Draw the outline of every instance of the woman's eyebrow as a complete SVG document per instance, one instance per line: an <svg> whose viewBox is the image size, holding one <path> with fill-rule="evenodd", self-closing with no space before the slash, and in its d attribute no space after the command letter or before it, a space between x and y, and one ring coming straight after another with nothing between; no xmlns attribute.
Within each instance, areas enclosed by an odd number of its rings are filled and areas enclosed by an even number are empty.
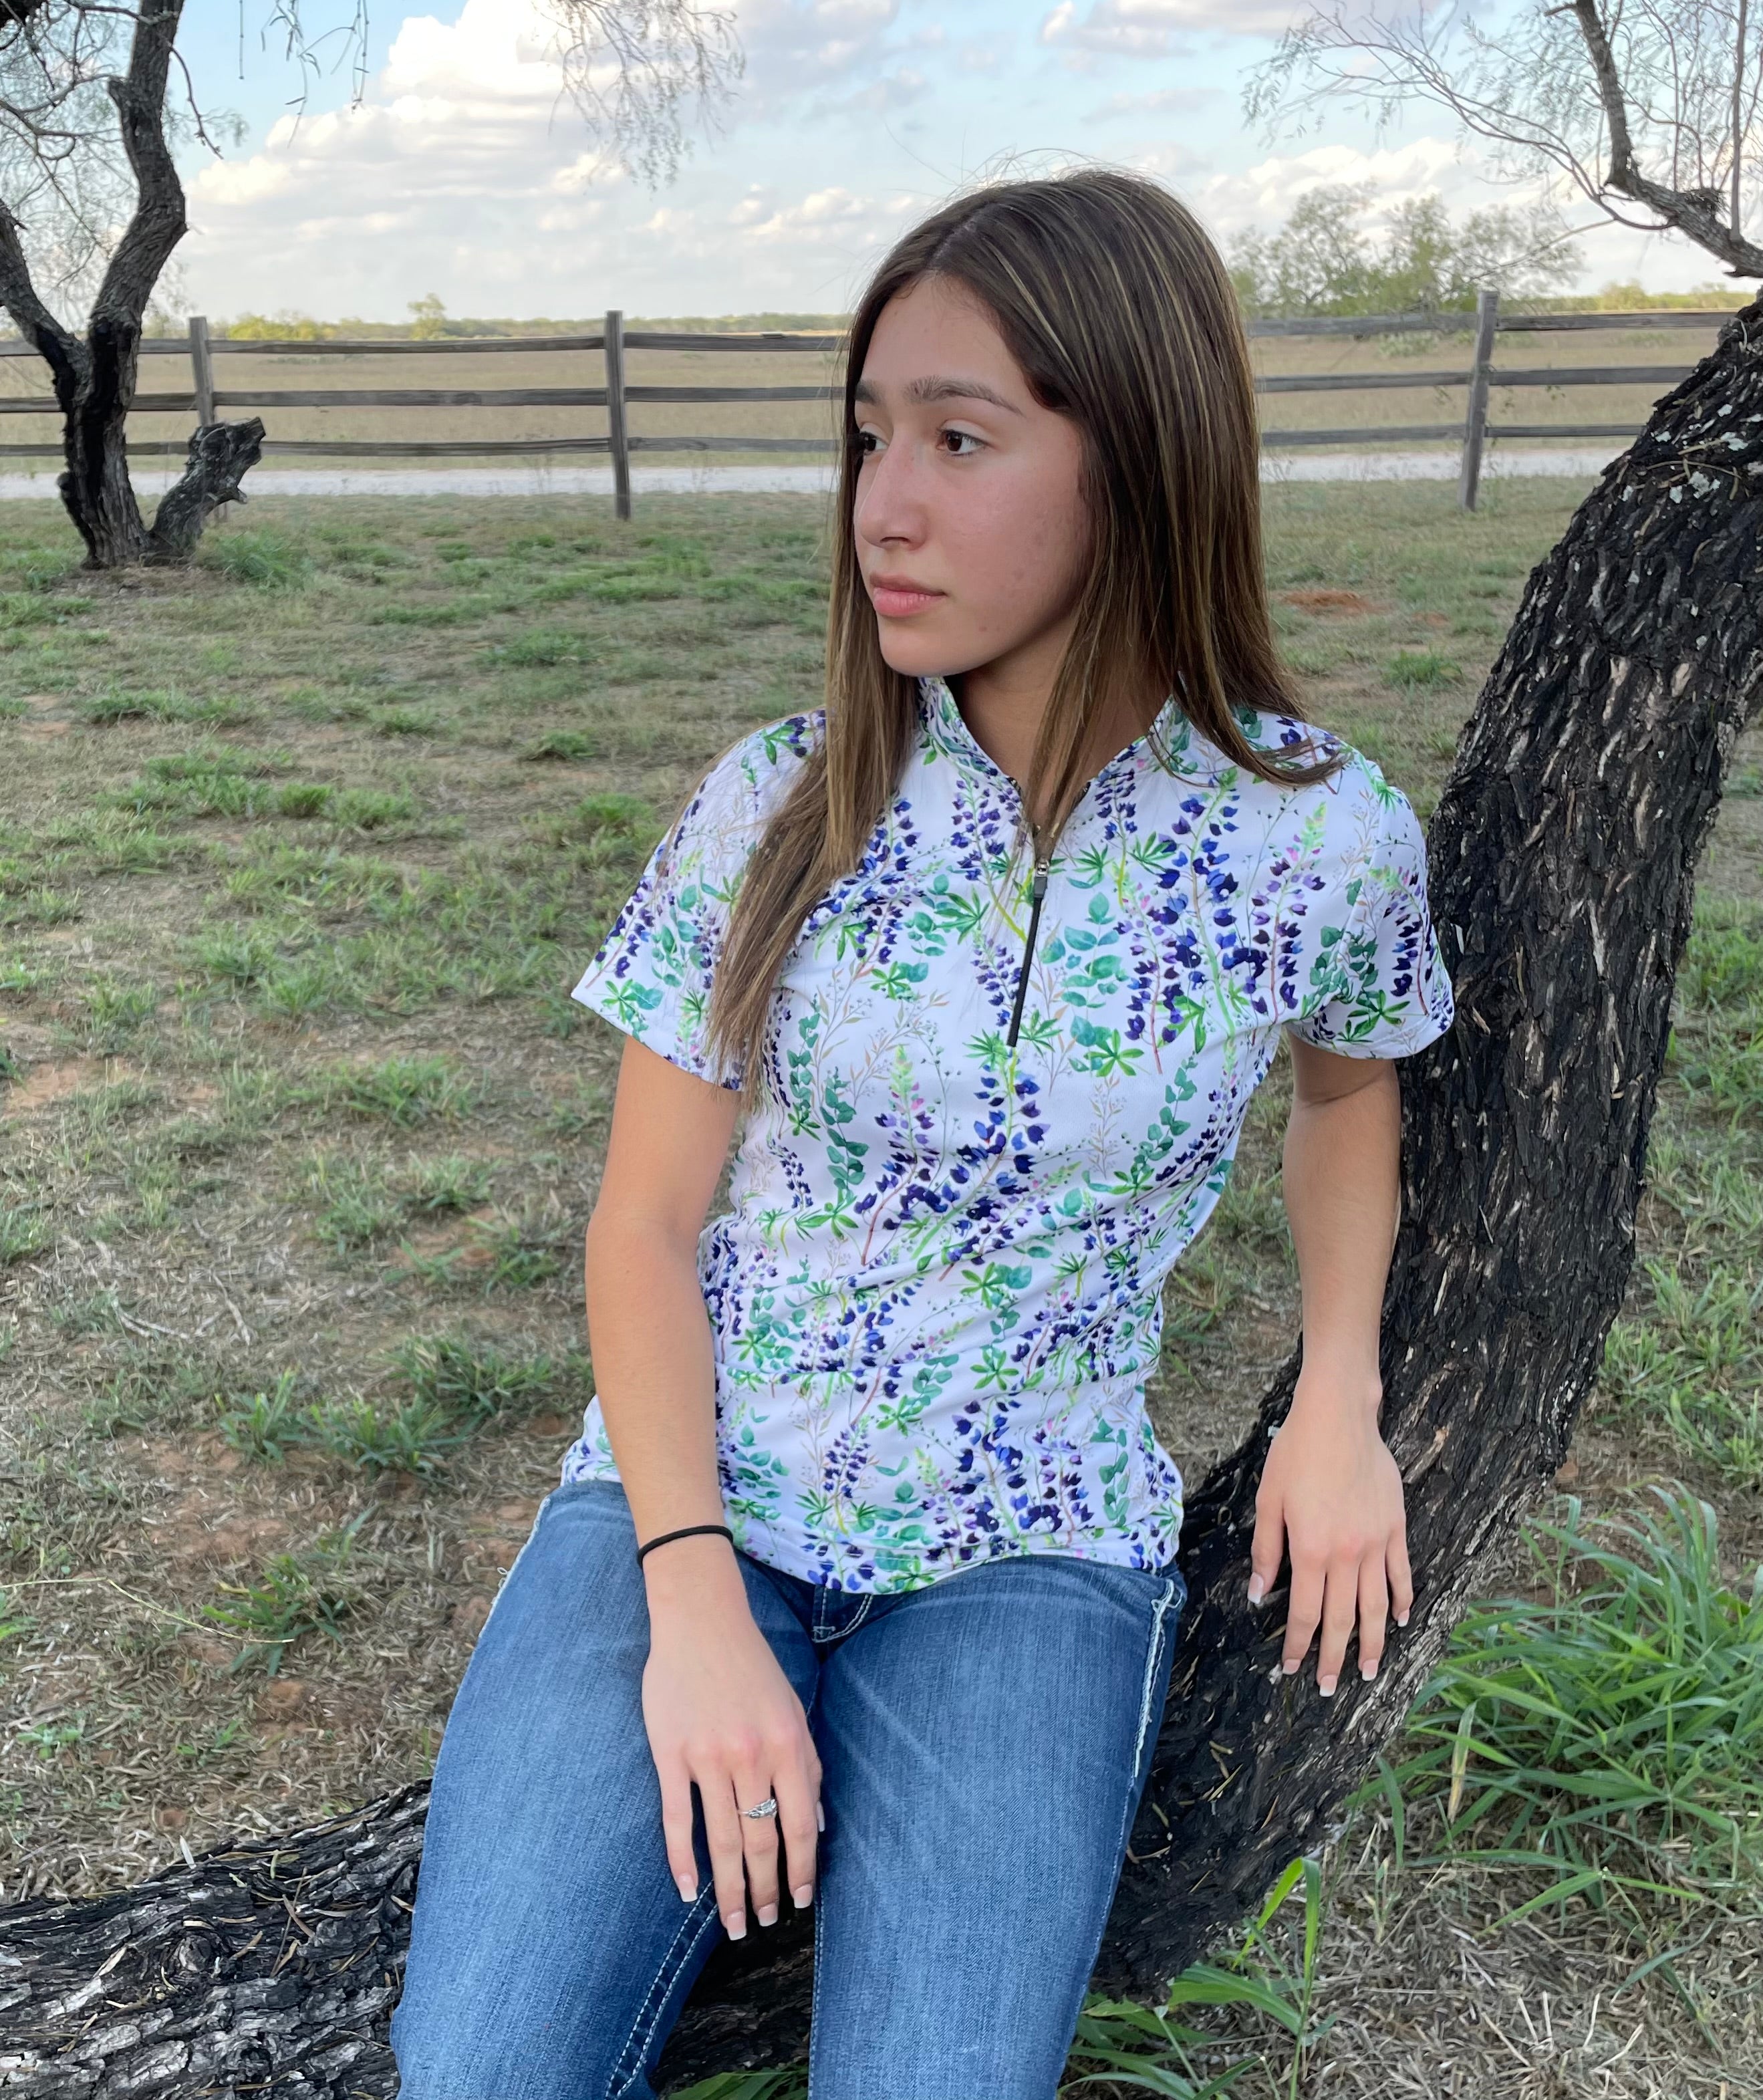
<svg viewBox="0 0 1763 2100"><path fill-rule="evenodd" d="M903 390L906 399L923 404L954 398L981 400L1020 416L1022 411L994 389L978 379L954 377L930 376L908 382ZM853 398L859 402L874 405L879 399L876 389L868 382L859 379L853 390Z"/></svg>

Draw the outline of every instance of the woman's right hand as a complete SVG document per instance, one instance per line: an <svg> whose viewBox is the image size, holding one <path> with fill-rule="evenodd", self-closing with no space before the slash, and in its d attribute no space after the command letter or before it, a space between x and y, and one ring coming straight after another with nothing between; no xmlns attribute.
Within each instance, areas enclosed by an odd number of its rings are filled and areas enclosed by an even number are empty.
<svg viewBox="0 0 1763 2100"><path fill-rule="evenodd" d="M641 1686L644 1719L660 1783L665 1840L670 1868L686 1902L698 1896L691 1784L699 1789L720 1915L731 1939L746 1932L743 1872L760 1925L775 1922L779 1899L780 1842L794 1901L805 1908L813 1899L822 1767L802 1704L751 1613L738 1570L725 1541L707 1536L671 1542L647 1566L651 1645ZM742 1813L775 1793L777 1816L752 1819Z"/></svg>

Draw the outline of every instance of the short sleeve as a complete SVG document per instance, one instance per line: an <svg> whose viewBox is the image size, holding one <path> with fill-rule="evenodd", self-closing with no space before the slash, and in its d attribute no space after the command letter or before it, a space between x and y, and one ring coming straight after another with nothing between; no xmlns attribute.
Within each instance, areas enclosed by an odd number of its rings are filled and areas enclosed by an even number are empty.
<svg viewBox="0 0 1763 2100"><path fill-rule="evenodd" d="M716 965L744 871L786 780L807 752L815 717L797 716L747 737L716 762L659 845L571 994L572 998L692 1074L726 1088L741 1086L742 1070L714 1056L709 1041L710 997Z"/></svg>
<svg viewBox="0 0 1763 2100"><path fill-rule="evenodd" d="M1355 754L1368 788L1355 818L1343 820L1339 917L1323 925L1311 973L1311 986L1322 995L1288 1026L1302 1040L1342 1055L1388 1059L1412 1054L1447 1032L1455 1015L1452 989L1432 922L1427 892L1424 832L1411 805L1371 761Z"/></svg>

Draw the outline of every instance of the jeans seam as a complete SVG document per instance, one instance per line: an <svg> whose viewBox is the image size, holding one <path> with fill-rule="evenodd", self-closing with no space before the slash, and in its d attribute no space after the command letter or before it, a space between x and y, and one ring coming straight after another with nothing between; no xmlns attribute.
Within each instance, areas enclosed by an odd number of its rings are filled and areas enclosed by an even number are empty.
<svg viewBox="0 0 1763 2100"><path fill-rule="evenodd" d="M1175 1591L1174 1578L1168 1580L1154 1607L1152 1634L1142 1691L1141 1706L1129 1784L1129 1801L1133 1786L1136 1784L1146 1732L1148 1726L1152 1692L1161 1648L1165 1617Z"/></svg>
<svg viewBox="0 0 1763 2100"><path fill-rule="evenodd" d="M1137 1785L1139 1767L1148 1722L1152 1686L1157 1674L1167 1611L1175 1593L1175 1578L1167 1579L1153 1605L1136 1744L1123 1795L1121 1825L1116 1842L1113 1877L1078 1987L1076 2006L1072 2009L1071 2032L1075 2032L1104 1936L1131 1834L1129 1815Z"/></svg>
<svg viewBox="0 0 1763 2100"><path fill-rule="evenodd" d="M840 1638L847 1638L861 1626L868 1615L875 1598L875 1593L866 1593L855 1615L844 1629Z"/></svg>
<svg viewBox="0 0 1763 2100"><path fill-rule="evenodd" d="M716 1912L712 1890L705 1890L687 1913L664 1957L647 1996L638 2010L629 2036L615 2065L608 2100L616 2100L641 2074L669 1989L682 1968L690 1960L703 1929L716 1921ZM626 2071L633 2045L637 2049L636 2062ZM690 1935L682 1952L680 1943Z"/></svg>
<svg viewBox="0 0 1763 2100"><path fill-rule="evenodd" d="M817 2083L813 2072L814 2058L821 2032L820 2002L822 1966L821 1941L821 1920L823 1914L821 1906L822 1875L817 1873L815 1892L815 1916L813 1927L813 1939L811 1948L811 1999L809 2060L809 2100L816 2100Z"/></svg>
<svg viewBox="0 0 1763 2100"><path fill-rule="evenodd" d="M508 1588L520 1561L531 1544L547 1507L558 1491L554 1487L540 1502L528 1533L491 1600L483 1626L479 1629L474 1646L483 1640L496 1608Z"/></svg>

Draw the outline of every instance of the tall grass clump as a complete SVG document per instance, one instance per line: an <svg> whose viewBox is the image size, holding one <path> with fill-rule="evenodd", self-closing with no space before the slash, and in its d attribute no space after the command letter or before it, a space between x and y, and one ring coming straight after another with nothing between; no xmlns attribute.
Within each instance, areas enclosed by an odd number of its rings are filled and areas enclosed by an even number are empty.
<svg viewBox="0 0 1763 2100"><path fill-rule="evenodd" d="M304 547L280 533L262 530L235 531L205 536L199 556L201 564L236 583L267 589L301 589L309 581L312 570L311 555Z"/></svg>
<svg viewBox="0 0 1763 2100"><path fill-rule="evenodd" d="M1443 1797L1449 1849L1489 1862L1546 1868L1550 1886L1519 1909L1582 1894L1601 1907L1611 1895L1755 1896L1763 1864L1763 1567L1743 1590L1727 1586L1720 1572L1717 1516L1710 1507L1677 1485L1650 1490L1659 1507L1623 1518L1584 1519L1578 1498L1565 1497L1559 1522L1533 1522L1524 1532L1540 1597L1498 1599L1470 1610L1416 1705L1395 1778L1409 1798Z"/></svg>

